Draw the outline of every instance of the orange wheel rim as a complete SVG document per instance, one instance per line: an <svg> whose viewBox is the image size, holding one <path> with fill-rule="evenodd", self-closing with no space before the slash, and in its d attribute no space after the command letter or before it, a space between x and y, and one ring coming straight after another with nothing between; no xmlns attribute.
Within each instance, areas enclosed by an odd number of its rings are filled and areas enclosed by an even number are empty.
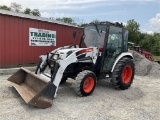
<svg viewBox="0 0 160 120"><path fill-rule="evenodd" d="M129 66L125 66L122 73L122 79L123 83L127 84L128 83L130 82L132 75L132 70L131 66L127 65Z"/></svg>
<svg viewBox="0 0 160 120"><path fill-rule="evenodd" d="M88 77L84 80L83 89L86 93L87 93L91 92L94 86L94 79L92 77Z"/></svg>

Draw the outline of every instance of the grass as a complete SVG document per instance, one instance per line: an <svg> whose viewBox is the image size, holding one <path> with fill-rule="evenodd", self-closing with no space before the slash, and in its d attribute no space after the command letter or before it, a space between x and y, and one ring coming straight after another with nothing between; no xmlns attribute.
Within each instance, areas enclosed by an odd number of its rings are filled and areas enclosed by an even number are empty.
<svg viewBox="0 0 160 120"><path fill-rule="evenodd" d="M160 56L154 56L153 54L153 59L156 60L158 60L160 57Z"/></svg>

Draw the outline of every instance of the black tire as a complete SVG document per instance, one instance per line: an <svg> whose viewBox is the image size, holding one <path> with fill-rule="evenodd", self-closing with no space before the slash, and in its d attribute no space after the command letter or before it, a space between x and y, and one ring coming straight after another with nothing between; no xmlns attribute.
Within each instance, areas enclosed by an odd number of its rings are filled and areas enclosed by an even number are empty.
<svg viewBox="0 0 160 120"><path fill-rule="evenodd" d="M77 94L77 95L82 96L88 96L93 93L94 90L96 85L97 79L94 73L88 70L85 70L81 72L77 75L74 87L75 91Z"/></svg>
<svg viewBox="0 0 160 120"><path fill-rule="evenodd" d="M123 58L119 60L114 69L114 70L111 75L112 78L111 81L112 84L115 88L123 90L128 89L131 85L133 81L135 72L134 64L132 59L125 57L123 57Z"/></svg>
<svg viewBox="0 0 160 120"><path fill-rule="evenodd" d="M62 77L60 84L62 84L66 83L68 77Z"/></svg>

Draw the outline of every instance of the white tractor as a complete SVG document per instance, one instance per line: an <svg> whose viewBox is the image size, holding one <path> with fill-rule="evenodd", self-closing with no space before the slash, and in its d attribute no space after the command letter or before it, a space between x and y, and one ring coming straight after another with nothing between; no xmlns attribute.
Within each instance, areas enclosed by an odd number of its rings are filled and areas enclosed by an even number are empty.
<svg viewBox="0 0 160 120"><path fill-rule="evenodd" d="M133 82L135 69L134 67L133 58L132 54L128 52L128 45L127 47L128 39L128 30L125 29L122 24L116 23L106 22L95 24L94 23L88 24L84 29L79 46L77 45L73 45L61 47L52 51L46 55L41 55L35 74L29 71L24 68L22 68L9 78L7 79L12 82L14 86L25 101L28 104L42 108L49 108L52 104L53 98L56 97L59 84L65 83L68 78L71 78L75 80L74 85L76 93L81 96L87 96L93 93L96 86L97 81L100 79L104 79L109 76L111 82L114 87L120 89L124 90L129 88ZM77 33L73 32L74 39Z"/></svg>

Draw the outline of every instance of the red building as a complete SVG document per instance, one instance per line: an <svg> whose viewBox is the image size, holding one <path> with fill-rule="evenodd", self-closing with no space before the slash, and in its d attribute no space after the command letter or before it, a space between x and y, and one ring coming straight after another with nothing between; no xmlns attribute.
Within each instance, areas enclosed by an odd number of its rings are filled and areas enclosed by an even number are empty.
<svg viewBox="0 0 160 120"><path fill-rule="evenodd" d="M40 55L45 54L50 51L58 47L71 44L79 44L79 39L81 38L75 40L72 35L73 31L81 31L82 29L78 27L73 26L73 25L54 20L25 14L10 12L11 11L0 10L0 67L4 66L13 65L36 63L37 63L39 56ZM52 35L56 39L56 43L55 46L42 46L44 45L38 46L31 46L30 43L30 29L31 29L34 28L40 31L43 30L53 31L57 34L56 35ZM41 33L40 35L35 34L35 35L39 36L43 37ZM51 37L51 35L48 35L48 37ZM34 33L31 34L34 35ZM44 39L46 38L41 38Z"/></svg>

